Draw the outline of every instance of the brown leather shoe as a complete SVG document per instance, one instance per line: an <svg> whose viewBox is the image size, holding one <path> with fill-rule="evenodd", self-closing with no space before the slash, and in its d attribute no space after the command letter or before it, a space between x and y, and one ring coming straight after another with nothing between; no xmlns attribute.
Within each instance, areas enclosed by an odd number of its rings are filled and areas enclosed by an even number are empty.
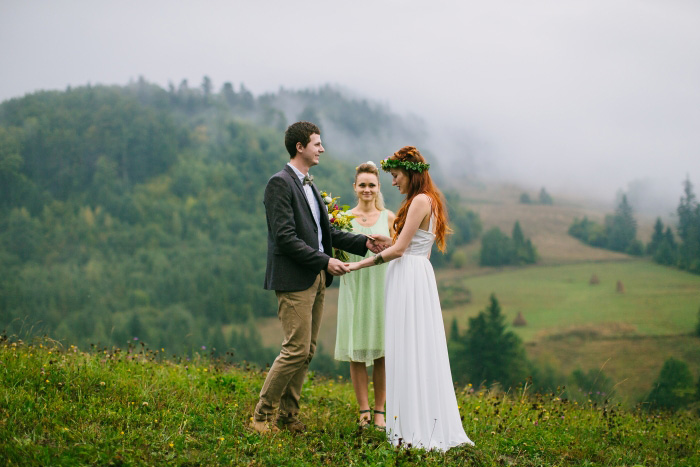
<svg viewBox="0 0 700 467"><path fill-rule="evenodd" d="M253 419L250 425L253 430L261 434L277 433L281 430L277 426L266 421L261 421Z"/></svg>
<svg viewBox="0 0 700 467"><path fill-rule="evenodd" d="M287 419L283 419L279 418L276 424L282 429L287 430L294 433L302 433L306 432L306 426L297 418Z"/></svg>

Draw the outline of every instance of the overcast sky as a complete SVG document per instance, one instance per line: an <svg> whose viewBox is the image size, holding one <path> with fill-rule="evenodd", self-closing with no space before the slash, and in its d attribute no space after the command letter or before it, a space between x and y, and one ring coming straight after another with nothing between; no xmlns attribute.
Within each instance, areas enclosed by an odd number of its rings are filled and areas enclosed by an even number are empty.
<svg viewBox="0 0 700 467"><path fill-rule="evenodd" d="M336 83L360 96L388 105L396 114L421 116L435 129L432 151L452 160L469 157L477 161L478 176L525 180L533 186L546 184L549 190L584 190L593 197L612 199L616 191L639 185L652 196L667 197L677 203L686 174L700 188L700 2L693 0L632 0L432 1L358 0L352 2L304 1L54 0L0 0L0 100L43 89L56 89L87 84L124 84L141 76L164 87L187 78L193 87L207 74L217 88L225 81L244 85L257 94L282 87L296 89Z"/></svg>

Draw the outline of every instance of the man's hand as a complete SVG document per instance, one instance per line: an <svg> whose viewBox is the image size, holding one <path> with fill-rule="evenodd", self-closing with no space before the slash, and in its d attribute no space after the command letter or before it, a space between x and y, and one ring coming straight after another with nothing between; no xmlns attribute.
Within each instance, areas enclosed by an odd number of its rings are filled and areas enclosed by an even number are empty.
<svg viewBox="0 0 700 467"><path fill-rule="evenodd" d="M335 258L330 258L326 271L330 274L334 276L341 276L349 272L350 272L350 268L346 264Z"/></svg>
<svg viewBox="0 0 700 467"><path fill-rule="evenodd" d="M382 235L374 234L370 236L369 235L366 245L369 250L376 254L380 253L392 245L392 241L389 237Z"/></svg>

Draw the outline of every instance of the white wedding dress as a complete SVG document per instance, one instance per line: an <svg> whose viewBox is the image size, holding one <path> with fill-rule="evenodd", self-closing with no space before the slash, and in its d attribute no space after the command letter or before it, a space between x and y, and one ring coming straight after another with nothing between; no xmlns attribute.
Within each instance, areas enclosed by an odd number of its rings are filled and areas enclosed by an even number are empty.
<svg viewBox="0 0 700 467"><path fill-rule="evenodd" d="M386 419L388 440L393 444L446 451L452 447L466 443L474 444L467 436L462 426L451 375L443 320L434 271L428 257L435 239L432 229L433 218L428 231L418 230L402 257L390 262L386 273L385 292L385 354L387 389Z"/></svg>

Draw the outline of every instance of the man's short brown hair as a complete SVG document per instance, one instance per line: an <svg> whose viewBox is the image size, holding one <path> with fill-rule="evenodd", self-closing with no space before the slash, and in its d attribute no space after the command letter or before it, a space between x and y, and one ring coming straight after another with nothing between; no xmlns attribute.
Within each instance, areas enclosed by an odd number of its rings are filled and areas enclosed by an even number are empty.
<svg viewBox="0 0 700 467"><path fill-rule="evenodd" d="M295 157L297 152L296 148L296 144L300 142L304 148L309 143L311 134L316 134L320 135L320 129L314 124L310 122L303 121L294 123L288 127L285 133L285 146L291 158Z"/></svg>

